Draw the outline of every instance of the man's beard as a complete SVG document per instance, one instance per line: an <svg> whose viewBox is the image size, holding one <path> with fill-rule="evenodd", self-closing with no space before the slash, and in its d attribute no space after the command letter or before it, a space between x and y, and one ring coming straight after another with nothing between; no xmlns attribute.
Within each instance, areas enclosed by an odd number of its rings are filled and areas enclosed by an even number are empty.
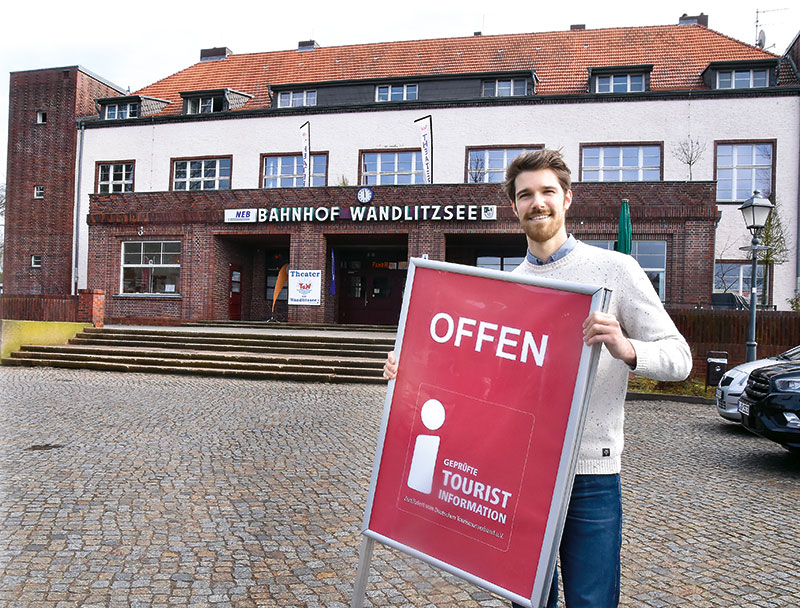
<svg viewBox="0 0 800 608"><path fill-rule="evenodd" d="M535 242L544 242L548 241L557 235L563 224L556 216L550 215L547 220L534 222L529 220L522 222L522 228L529 239Z"/></svg>

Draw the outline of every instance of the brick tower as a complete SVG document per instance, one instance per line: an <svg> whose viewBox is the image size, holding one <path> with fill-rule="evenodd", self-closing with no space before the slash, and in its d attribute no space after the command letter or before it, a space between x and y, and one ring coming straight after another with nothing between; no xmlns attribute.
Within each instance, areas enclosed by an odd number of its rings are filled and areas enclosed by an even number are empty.
<svg viewBox="0 0 800 608"><path fill-rule="evenodd" d="M93 99L123 94L119 88L78 66L10 73L8 154L5 227L4 292L11 294L40 294L63 295L73 292L72 278L75 223L74 210L79 128L78 120L98 114Z"/></svg>

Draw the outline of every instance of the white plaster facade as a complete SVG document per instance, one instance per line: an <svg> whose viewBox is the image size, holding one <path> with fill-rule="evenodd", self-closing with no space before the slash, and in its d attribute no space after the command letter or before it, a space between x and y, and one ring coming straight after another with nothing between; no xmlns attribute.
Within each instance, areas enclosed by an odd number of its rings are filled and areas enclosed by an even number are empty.
<svg viewBox="0 0 800 608"><path fill-rule="evenodd" d="M494 105L455 108L307 114L279 116L274 113L256 117L87 127L82 150L76 156L82 159L79 217L86 218L90 194L95 190L95 163L135 159L135 192L169 191L171 158L233 155L231 189L259 188L261 153L298 154L301 146L299 128L308 119L311 124L311 151L328 151L328 185L338 185L344 177L351 186L358 183L360 150L420 147L414 120L430 113L433 119L434 183L464 183L467 147L538 144L561 149L573 172L573 179L579 181L580 144L607 143L663 142L663 180L688 180L688 168L672 154L676 144L690 135L706 144L705 153L693 169L693 180L714 180L715 140L775 140L775 187L788 248L788 260L774 269L773 302L781 310L788 309L787 301L800 286L797 274L800 165L800 99L797 95L715 97L527 105ZM738 248L751 242L736 204L723 204L716 239L716 258L747 259ZM86 287L87 229L85 220L80 221L78 275L80 288Z"/></svg>

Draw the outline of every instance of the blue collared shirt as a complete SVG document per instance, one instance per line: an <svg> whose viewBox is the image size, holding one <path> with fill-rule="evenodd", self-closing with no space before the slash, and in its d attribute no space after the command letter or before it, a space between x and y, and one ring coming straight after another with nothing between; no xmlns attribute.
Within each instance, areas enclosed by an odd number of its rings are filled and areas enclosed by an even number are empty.
<svg viewBox="0 0 800 608"><path fill-rule="evenodd" d="M576 246L577 242L573 235L569 234L567 239L561 247L546 260L542 260L535 256L528 250L526 254L526 258L528 262L534 265L545 265L554 262L563 258L571 252Z"/></svg>

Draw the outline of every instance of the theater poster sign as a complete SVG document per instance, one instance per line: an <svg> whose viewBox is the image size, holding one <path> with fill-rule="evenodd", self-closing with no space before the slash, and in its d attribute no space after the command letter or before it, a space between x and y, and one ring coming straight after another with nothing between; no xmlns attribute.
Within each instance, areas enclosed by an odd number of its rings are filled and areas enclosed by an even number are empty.
<svg viewBox="0 0 800 608"><path fill-rule="evenodd" d="M586 347L582 341L582 323L591 312L606 309L610 292L606 289L426 260L411 259L396 345L399 364L397 379L389 385L363 526L365 538L352 606L359 604L369 564L370 544L378 541L406 552L525 606L542 606L549 589L575 467L578 443L600 346Z"/></svg>

